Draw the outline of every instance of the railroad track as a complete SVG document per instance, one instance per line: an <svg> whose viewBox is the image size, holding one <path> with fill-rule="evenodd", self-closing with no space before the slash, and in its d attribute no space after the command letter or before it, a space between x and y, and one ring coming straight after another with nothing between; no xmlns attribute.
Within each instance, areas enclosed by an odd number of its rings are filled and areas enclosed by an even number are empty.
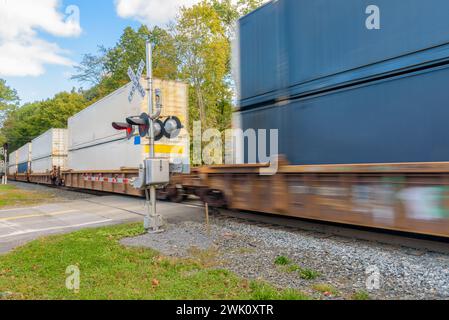
<svg viewBox="0 0 449 320"><path fill-rule="evenodd" d="M345 239L348 241L363 241L400 247L407 249L410 255L421 256L429 252L433 252L445 254L449 254L449 239L384 230L367 228L348 225L342 225L333 223L270 215L261 213L234 211L229 210L212 208L210 211L210 216L216 219L223 220L228 220L241 223L290 232L306 232L315 237L325 239L336 238ZM204 207L197 203L196 206Z"/></svg>

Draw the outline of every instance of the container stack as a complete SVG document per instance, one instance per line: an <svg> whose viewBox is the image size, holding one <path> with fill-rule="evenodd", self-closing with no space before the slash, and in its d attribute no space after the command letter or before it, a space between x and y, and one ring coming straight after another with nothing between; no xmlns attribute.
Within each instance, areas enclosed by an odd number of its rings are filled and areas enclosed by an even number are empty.
<svg viewBox="0 0 449 320"><path fill-rule="evenodd" d="M124 122L128 116L138 116L145 112L148 113L147 100L136 95L131 103L127 100L132 84L128 84L80 112L68 120L69 141L68 154L68 168L76 172L95 171L119 171L123 169L137 169L149 155L149 144L144 138L127 140L125 132L118 132L111 126L112 122ZM163 112L161 117L177 116L186 128L188 120L188 100L187 85L181 82L173 81L165 81L153 79L154 88L160 88L162 93ZM184 164L185 170L188 170L189 156L189 134L184 128L178 138L170 140L165 137L156 143L155 150L157 157L166 158L179 165Z"/></svg>
<svg viewBox="0 0 449 320"><path fill-rule="evenodd" d="M31 170L33 174L42 173L50 173L54 168L58 168L64 171L67 167L67 159L68 133L67 129L51 129L46 132L32 141L32 150L31 155L32 163Z"/></svg>
<svg viewBox="0 0 449 320"><path fill-rule="evenodd" d="M279 153L285 155L291 164L325 164L423 162L449 161L449 149L446 142L449 130L446 120L449 116L449 93L447 80L449 76L449 20L447 16L449 1L433 0L432 5L420 0L395 1L378 0L374 7L370 1L350 0L317 0L313 1L280 0L269 3L241 19L239 23L239 44L240 122L243 129L279 129Z"/></svg>

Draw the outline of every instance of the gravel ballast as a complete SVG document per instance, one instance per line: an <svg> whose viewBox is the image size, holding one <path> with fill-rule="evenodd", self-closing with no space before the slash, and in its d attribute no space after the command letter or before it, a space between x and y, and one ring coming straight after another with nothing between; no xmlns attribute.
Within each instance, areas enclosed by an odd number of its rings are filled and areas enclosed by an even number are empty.
<svg viewBox="0 0 449 320"><path fill-rule="evenodd" d="M213 219L208 232L203 224L192 222L186 222L181 224L168 226L166 232L159 234L148 234L122 241L123 245L152 248L167 256L186 258L192 257L192 248L203 250L213 250L218 256L216 267L225 268L245 278L266 281L281 288L292 288L300 290L317 298L330 299L349 299L358 293L367 293L371 299L449 299L449 255L427 252L417 255L406 248L334 236L321 235L313 232L297 230L289 231L281 229L242 223L229 219ZM311 270L319 277L305 280L297 270ZM289 259L289 265L283 266L275 264L275 260L281 256ZM323 287L329 289L324 293Z"/></svg>

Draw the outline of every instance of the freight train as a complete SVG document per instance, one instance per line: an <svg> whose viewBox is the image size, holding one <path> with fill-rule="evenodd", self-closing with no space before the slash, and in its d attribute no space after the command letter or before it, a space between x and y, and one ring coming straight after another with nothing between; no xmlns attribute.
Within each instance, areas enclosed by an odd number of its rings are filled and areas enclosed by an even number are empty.
<svg viewBox="0 0 449 320"><path fill-rule="evenodd" d="M277 130L279 139L277 169L273 175L261 174L270 164L253 157L249 142L243 138L236 143L239 162L234 164L209 166L192 169L193 173L173 176L169 186L160 191L160 195L179 202L186 193L194 193L213 206L369 227L445 237L449 237L449 149L447 144L449 111L447 104L449 97L449 21L447 14L449 3L445 0L433 0L432 5L420 0L377 0L375 4L365 0L279 0L270 2L238 21L237 80L239 91L239 106L234 115L235 126L244 130ZM125 92L130 88L124 87L69 120L68 129L67 167L57 167L48 162L46 182L63 184L69 187L139 195L129 182L138 174L138 167L147 151L145 146L136 146L111 129L110 122L144 111L144 102L128 105ZM32 144L10 155L10 174L12 178L34 182L44 177L33 171L33 158L28 162L24 154L34 152ZM187 87L179 82L160 82L170 99L163 104L174 109L168 111L187 123ZM192 170L188 166L190 147L186 133L176 142L163 141L156 149L158 156L169 156L178 160L184 174ZM256 141L256 149L272 141ZM266 139L257 135L256 140Z"/></svg>

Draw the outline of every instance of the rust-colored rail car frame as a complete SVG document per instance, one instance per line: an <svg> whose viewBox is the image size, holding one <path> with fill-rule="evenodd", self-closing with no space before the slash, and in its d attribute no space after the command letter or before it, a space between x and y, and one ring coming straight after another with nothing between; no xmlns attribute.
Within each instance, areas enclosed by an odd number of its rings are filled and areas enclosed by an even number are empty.
<svg viewBox="0 0 449 320"><path fill-rule="evenodd" d="M449 237L449 163L407 163L401 164L324 165L310 166L291 166L281 163L275 175L261 175L259 170L267 168L263 165L218 166L206 167L201 170L202 183L210 189L220 191L228 207L232 209L265 213L383 229L445 237ZM211 199L207 194L203 199L213 205L217 204L217 194Z"/></svg>
<svg viewBox="0 0 449 320"><path fill-rule="evenodd" d="M122 168L124 169L113 171L84 171L80 172L72 171L64 171L60 174L62 183L66 187L78 189L90 190L111 193L122 194L132 196L144 197L144 192L136 189L131 185L131 180L139 176L139 170L135 168ZM189 184L184 185L184 175L171 175L170 184L163 188L158 189L157 196L159 200L169 200L175 202L182 202L185 196L185 192L189 191ZM188 181L194 178L190 175Z"/></svg>
<svg viewBox="0 0 449 320"><path fill-rule="evenodd" d="M16 174L13 176L9 178L9 179L22 182L29 182L29 174L27 173L23 173L21 174Z"/></svg>
<svg viewBox="0 0 449 320"><path fill-rule="evenodd" d="M109 171L85 171L81 172L71 171L63 171L61 174L64 185L71 188L97 191L135 196L143 196L143 192L139 190L134 189L128 181L138 176L138 169L121 169L123 170Z"/></svg>

